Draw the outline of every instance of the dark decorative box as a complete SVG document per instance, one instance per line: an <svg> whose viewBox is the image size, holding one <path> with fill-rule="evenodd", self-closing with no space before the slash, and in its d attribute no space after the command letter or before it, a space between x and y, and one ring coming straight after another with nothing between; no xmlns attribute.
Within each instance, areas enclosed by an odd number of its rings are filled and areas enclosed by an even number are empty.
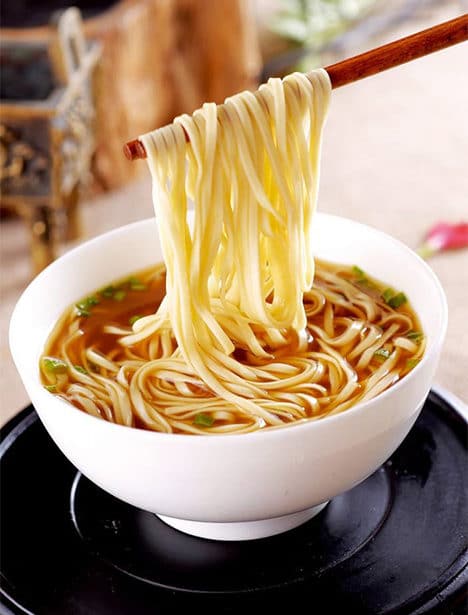
<svg viewBox="0 0 468 615"><path fill-rule="evenodd" d="M71 7L55 19L55 34L50 45L28 40L2 43L0 47L0 59L2 70L0 109L0 155L1 173L0 177L1 205L16 210L27 222L31 231L32 257L35 272L39 271L55 258L56 242L61 233L70 238L77 236L79 227L77 207L80 188L87 179L94 149L95 117L94 92L95 71L100 52L98 43L87 44L83 37L80 12Z"/></svg>

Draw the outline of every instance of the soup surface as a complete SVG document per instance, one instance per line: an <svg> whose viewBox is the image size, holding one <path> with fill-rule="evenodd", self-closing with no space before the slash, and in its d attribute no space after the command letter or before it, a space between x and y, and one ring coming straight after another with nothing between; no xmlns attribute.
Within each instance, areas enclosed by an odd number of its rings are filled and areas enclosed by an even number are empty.
<svg viewBox="0 0 468 615"><path fill-rule="evenodd" d="M418 319L405 295L372 278L359 268L316 261L314 286L302 297L308 324L302 332L284 331L276 344L274 337L258 337L266 356L256 356L240 345L236 345L232 358L244 372L250 386L245 392L240 382L229 385L235 395L247 397L262 410L257 414L252 414L213 393L182 357L169 324L160 323L149 336L144 323L152 318L165 296L165 270L163 265L152 267L98 289L69 308L60 319L49 338L40 361L41 381L51 393L63 397L78 408L95 416L124 425L172 433L203 434L243 433L263 428L274 428L302 421L314 420L343 411L359 402L372 398L405 376L418 362L424 353L425 339ZM252 399L252 386L258 385L258 399ZM139 341L139 331L145 332ZM254 322L250 327L256 334ZM269 423L270 414L275 420Z"/></svg>

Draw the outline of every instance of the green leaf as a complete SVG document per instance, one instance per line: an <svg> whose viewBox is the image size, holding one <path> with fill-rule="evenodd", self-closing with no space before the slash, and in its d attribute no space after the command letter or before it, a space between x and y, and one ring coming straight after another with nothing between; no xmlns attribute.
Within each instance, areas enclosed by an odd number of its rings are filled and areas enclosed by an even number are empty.
<svg viewBox="0 0 468 615"><path fill-rule="evenodd" d="M44 385L44 388L51 393L57 393L57 390L56 385Z"/></svg>
<svg viewBox="0 0 468 615"><path fill-rule="evenodd" d="M407 360L406 365L407 368L410 369L414 368L419 362L420 360L421 359L411 358Z"/></svg>
<svg viewBox="0 0 468 615"><path fill-rule="evenodd" d="M307 24L293 16L289 17L285 16L273 23L271 27L272 31L286 38L302 43L306 41L308 36L308 29Z"/></svg>
<svg viewBox="0 0 468 615"><path fill-rule="evenodd" d="M203 413L199 413L195 415L194 419L193 424L196 425L204 427L208 427L212 426L214 422L214 418L211 416L207 414Z"/></svg>
<svg viewBox="0 0 468 615"><path fill-rule="evenodd" d="M138 320L143 317L140 315L135 315L129 318L129 324L132 325Z"/></svg>

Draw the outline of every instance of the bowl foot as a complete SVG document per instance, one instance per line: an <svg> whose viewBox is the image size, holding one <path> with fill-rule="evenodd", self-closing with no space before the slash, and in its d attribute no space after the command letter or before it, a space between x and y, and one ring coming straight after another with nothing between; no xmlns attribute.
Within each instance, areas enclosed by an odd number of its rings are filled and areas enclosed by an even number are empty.
<svg viewBox="0 0 468 615"><path fill-rule="evenodd" d="M276 535L297 527L308 521L321 512L328 503L328 501L302 511L269 519L243 522L201 522L175 518L162 515L157 515L160 519L170 526L178 530L191 535L207 539L231 541L259 539Z"/></svg>

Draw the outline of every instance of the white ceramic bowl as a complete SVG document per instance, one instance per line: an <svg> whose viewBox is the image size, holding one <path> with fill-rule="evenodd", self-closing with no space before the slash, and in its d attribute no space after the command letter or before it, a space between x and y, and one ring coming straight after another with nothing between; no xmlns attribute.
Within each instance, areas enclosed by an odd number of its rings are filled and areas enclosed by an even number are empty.
<svg viewBox="0 0 468 615"><path fill-rule="evenodd" d="M38 363L47 338L60 315L74 301L113 280L162 260L155 221L147 220L114 230L83 244L57 260L33 280L17 303L10 325L10 344L15 363L30 397L45 427L60 449L81 472L104 490L133 505L154 512L175 527L192 534L217 539L247 539L276 534L298 525L313 516L333 497L351 488L375 471L398 447L416 420L431 386L446 329L447 309L444 293L432 270L414 253L398 241L374 229L343 218L320 214L315 219L314 252L322 258L342 263L357 264L373 276L406 293L418 314L427 337L427 349L423 359L407 377L371 401L357 405L341 414L318 421L250 434L206 436L169 435L120 426L92 417L46 391L40 383Z"/></svg>

